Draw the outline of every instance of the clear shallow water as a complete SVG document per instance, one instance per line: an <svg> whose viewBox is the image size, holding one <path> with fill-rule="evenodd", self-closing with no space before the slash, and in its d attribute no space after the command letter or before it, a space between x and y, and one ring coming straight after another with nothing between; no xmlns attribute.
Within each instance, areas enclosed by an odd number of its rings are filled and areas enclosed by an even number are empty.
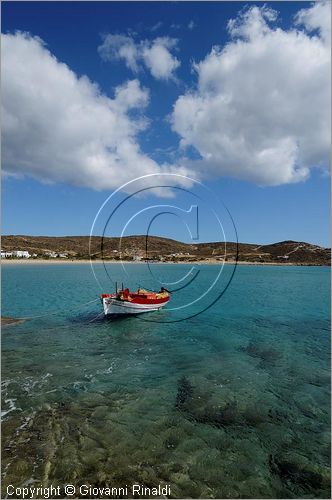
<svg viewBox="0 0 332 500"><path fill-rule="evenodd" d="M151 486L167 483L171 485L172 497L267 498L329 498L330 430L330 322L329 268L238 266L232 282L220 301L203 313L185 321L162 323L181 319L185 313L195 314L215 299L227 283L233 269L228 265L213 292L186 309L173 309L197 298L197 290L207 290L220 268L204 265L192 284L174 294L169 309L142 317L107 321L100 315L101 307L98 301L87 304L101 292L88 264L3 267L3 315L19 317L34 316L57 310L57 314L44 316L3 328L2 343L3 425L2 429L3 491L9 483L17 485L36 479L45 485L82 484L122 486L136 482ZM144 265L127 265L128 275L124 277L120 265L108 265L109 276L132 286L157 286ZM167 281L176 281L191 268L183 265L153 265L153 272ZM102 266L96 265L94 269L104 292L112 288Z"/></svg>

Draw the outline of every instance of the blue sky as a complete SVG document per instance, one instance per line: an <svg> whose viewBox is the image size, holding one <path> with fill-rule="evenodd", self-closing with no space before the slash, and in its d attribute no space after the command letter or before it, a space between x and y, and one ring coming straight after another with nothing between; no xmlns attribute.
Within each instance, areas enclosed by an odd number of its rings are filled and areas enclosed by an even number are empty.
<svg viewBox="0 0 332 500"><path fill-rule="evenodd" d="M324 109L329 97L326 29L324 12L314 10L309 2L276 2L272 4L228 2L119 3L115 2L3 2L2 7L2 32L10 37L2 50L6 58L3 69L6 73L4 102L5 112L3 169L6 173L3 183L3 234L60 235L87 235L100 204L122 183L140 175L164 169L196 176L216 193L229 208L236 225L240 242L264 243L293 239L329 246L330 181L327 173L329 125ZM182 227L164 216L155 227L154 234L185 240ZM203 216L205 241L219 239L207 216ZM101 126L102 121L115 124L111 139L105 136ZM162 197L149 195L138 203L161 203ZM144 223L137 220L131 232L141 235L145 230ZM113 224L111 234L121 234L121 222ZM67 114L73 100L78 114ZM288 57L281 51L283 42L290 48ZM134 60L122 55L131 49ZM317 68L313 64L310 49L317 60ZM301 64L296 73L294 67L299 60ZM23 36L17 35L17 31L30 33ZM92 82L98 84L98 90L93 90ZM304 66L308 74L300 74Z"/></svg>

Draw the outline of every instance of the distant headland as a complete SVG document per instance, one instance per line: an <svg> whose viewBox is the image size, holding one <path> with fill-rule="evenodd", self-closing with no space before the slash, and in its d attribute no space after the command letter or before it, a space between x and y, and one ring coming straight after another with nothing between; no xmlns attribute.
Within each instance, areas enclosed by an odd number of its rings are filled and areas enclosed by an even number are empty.
<svg viewBox="0 0 332 500"><path fill-rule="evenodd" d="M170 239L157 236L144 236L108 237L70 236L57 237L13 235L2 236L1 249L1 256L4 261L28 261L39 260L68 262L90 260L128 261L137 262L147 260L155 262L175 263L184 262L214 263L221 261L228 263L235 262L253 264L279 264L329 266L331 261L331 250L317 245L289 240L265 245L228 242L195 243L189 244Z"/></svg>

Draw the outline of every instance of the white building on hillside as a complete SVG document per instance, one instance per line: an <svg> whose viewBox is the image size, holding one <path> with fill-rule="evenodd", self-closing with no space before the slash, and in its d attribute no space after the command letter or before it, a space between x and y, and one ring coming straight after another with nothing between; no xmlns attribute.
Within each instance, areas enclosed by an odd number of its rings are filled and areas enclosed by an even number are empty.
<svg viewBox="0 0 332 500"><path fill-rule="evenodd" d="M57 258L58 256L59 255L55 252L51 251L52 252L45 252L44 255L49 257L52 258Z"/></svg>
<svg viewBox="0 0 332 500"><path fill-rule="evenodd" d="M6 258L11 257L13 256L13 252L1 251L1 258Z"/></svg>
<svg viewBox="0 0 332 500"><path fill-rule="evenodd" d="M1 251L1 258L7 258L11 257L22 258L30 258L31 256L31 255L28 251L18 250L16 251Z"/></svg>
<svg viewBox="0 0 332 500"><path fill-rule="evenodd" d="M18 250L17 251L13 251L13 255L14 257L23 258L30 258L31 256L29 252L28 251Z"/></svg>

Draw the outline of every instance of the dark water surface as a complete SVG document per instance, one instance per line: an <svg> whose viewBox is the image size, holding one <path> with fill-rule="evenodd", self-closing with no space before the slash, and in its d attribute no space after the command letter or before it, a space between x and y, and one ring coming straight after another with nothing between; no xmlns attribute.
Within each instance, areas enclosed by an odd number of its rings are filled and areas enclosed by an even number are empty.
<svg viewBox="0 0 332 500"><path fill-rule="evenodd" d="M219 302L205 312L185 321L166 323L183 317L184 312L194 313L207 306L228 280L232 268L226 268L215 290L188 308L176 309L197 298L199 290L207 290L220 269L216 266L201 266L201 272L191 284L174 294L168 309L139 318L104 320L99 301L84 304L96 298L101 291L88 265L59 265L3 266L3 315L17 317L42 316L2 329L2 440L3 498L7 485L39 484L48 485L81 484L123 486L136 482L149 486L170 484L172 498L329 498L330 434L330 269L321 267L238 266L230 286ZM126 285L156 286L145 265L129 265ZM184 265L153 265L153 272L168 282L177 280L191 268ZM102 266L96 265L95 270L104 292L111 288ZM110 277L124 280L120 265L108 265Z"/></svg>

